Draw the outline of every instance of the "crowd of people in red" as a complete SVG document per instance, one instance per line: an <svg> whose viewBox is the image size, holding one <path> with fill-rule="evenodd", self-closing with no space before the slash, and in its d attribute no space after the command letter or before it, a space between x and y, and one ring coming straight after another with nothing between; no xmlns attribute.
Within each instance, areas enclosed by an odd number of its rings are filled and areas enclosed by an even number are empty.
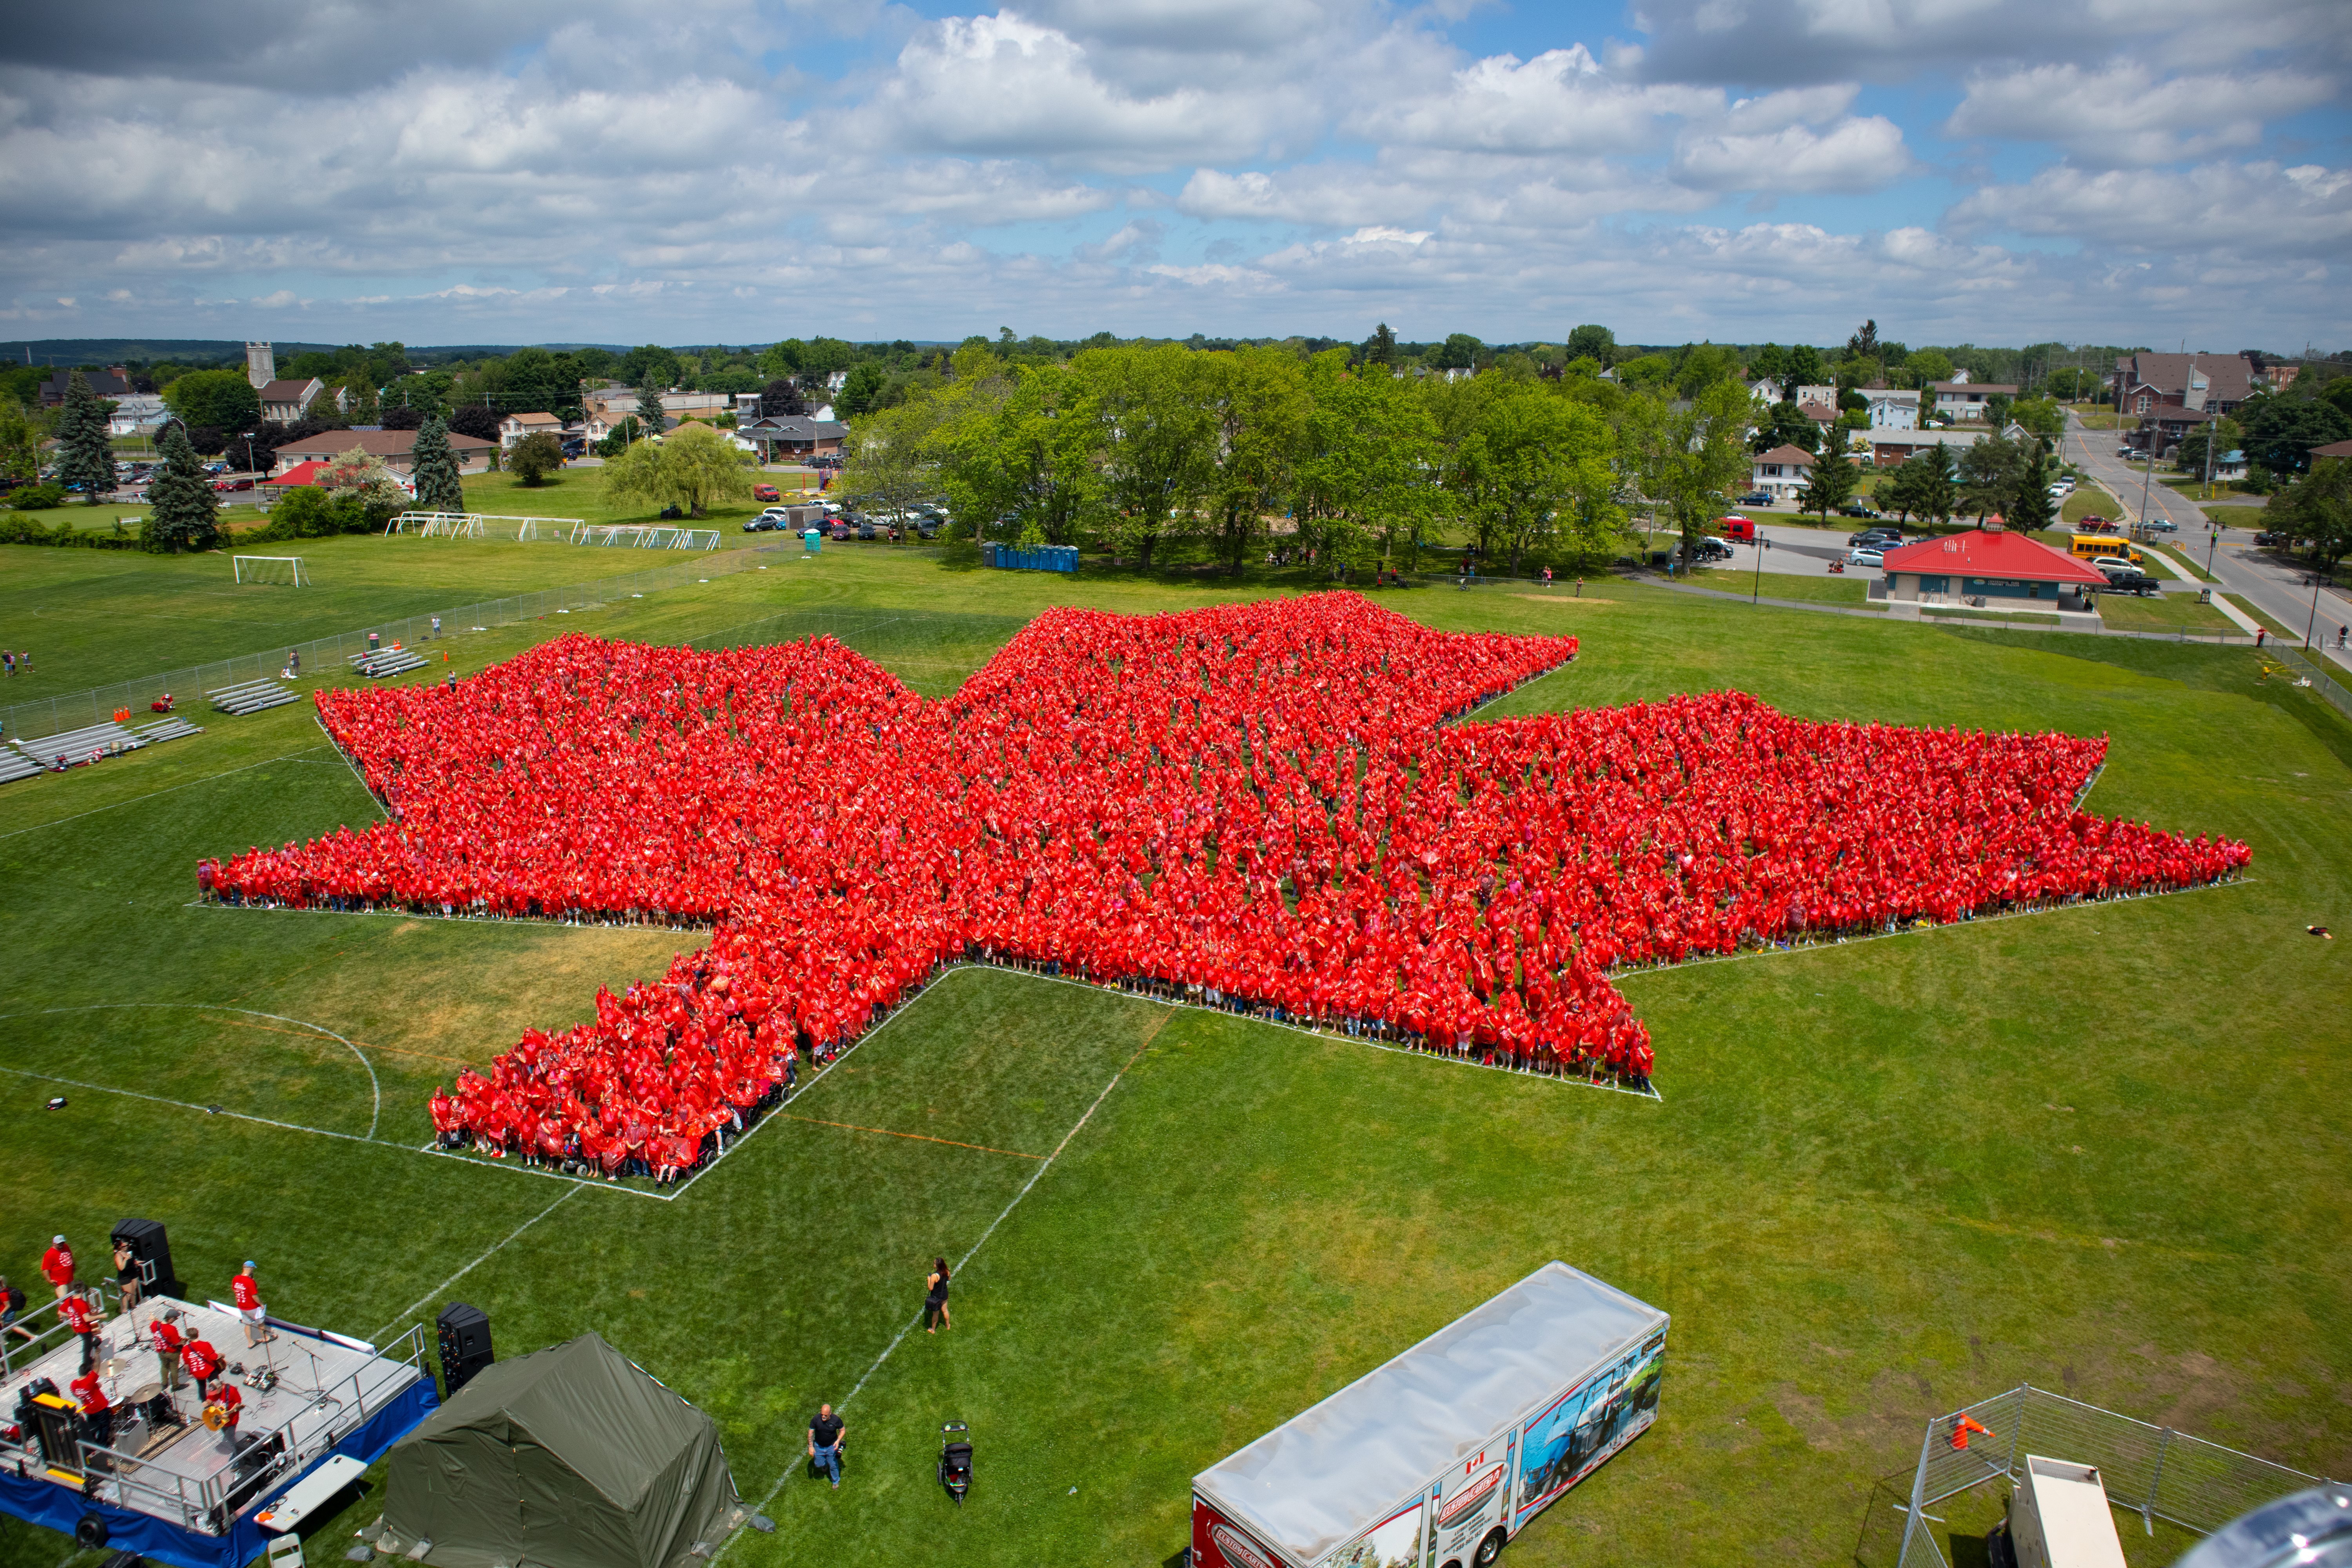
<svg viewBox="0 0 2352 1568"><path fill-rule="evenodd" d="M1438 633L1345 593L1142 617L1059 608L1038 618L949 700L928 701L833 640L714 652L562 637L454 687L320 691L324 723L394 814L383 825L200 867L205 890L230 901L716 926L710 944L620 995L599 993L593 1022L523 1041L433 1101L444 1141L613 1174L688 1171L788 1089L797 1058L830 1058L948 961L1006 962L1512 1067L1647 1089L1653 1047L1609 975L1626 968L2070 900L2202 884L2245 864L2244 846L2092 817L2075 807L2104 754L2104 741L1801 721L1737 692L1466 725L1446 722L1575 657L1574 639Z"/></svg>

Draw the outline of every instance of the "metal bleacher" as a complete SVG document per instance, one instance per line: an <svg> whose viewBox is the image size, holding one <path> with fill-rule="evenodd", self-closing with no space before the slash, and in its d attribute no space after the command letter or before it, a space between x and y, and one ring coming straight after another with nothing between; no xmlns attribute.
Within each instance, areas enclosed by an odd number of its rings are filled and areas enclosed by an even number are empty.
<svg viewBox="0 0 2352 1568"><path fill-rule="evenodd" d="M175 716L162 719L135 728L131 732L141 745L158 743L202 732L202 728L184 719Z"/></svg>
<svg viewBox="0 0 2352 1568"><path fill-rule="evenodd" d="M12 745L0 749L0 784L35 776L45 771L42 763Z"/></svg>
<svg viewBox="0 0 2352 1568"><path fill-rule="evenodd" d="M59 764L73 766L91 761L94 754L117 754L202 732L202 728L178 717L166 717L131 730L112 721L34 740L18 740L0 748L0 784L35 776Z"/></svg>
<svg viewBox="0 0 2352 1568"><path fill-rule="evenodd" d="M208 691L204 694L217 710L233 715L243 716L299 700L299 693L290 686L276 679L265 679Z"/></svg>
<svg viewBox="0 0 2352 1568"><path fill-rule="evenodd" d="M409 649L398 647L388 647L362 654L349 656L349 660L356 673L373 679L384 679L425 667L428 661Z"/></svg>

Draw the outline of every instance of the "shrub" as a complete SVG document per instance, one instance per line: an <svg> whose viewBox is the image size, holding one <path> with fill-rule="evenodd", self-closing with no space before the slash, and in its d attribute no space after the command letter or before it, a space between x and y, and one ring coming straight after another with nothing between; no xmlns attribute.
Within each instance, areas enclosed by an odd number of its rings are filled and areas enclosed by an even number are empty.
<svg viewBox="0 0 2352 1568"><path fill-rule="evenodd" d="M8 503L13 510L47 510L63 504L65 493L61 487L52 482L18 488L10 495Z"/></svg>

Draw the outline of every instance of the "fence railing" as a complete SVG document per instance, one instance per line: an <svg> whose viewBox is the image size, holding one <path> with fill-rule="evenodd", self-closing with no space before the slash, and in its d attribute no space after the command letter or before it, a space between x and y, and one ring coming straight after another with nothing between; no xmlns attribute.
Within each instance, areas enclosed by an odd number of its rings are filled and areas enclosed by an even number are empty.
<svg viewBox="0 0 2352 1568"><path fill-rule="evenodd" d="M2325 654L2309 654L2273 642L2267 645L2266 651L2275 652L2283 663L2306 679L2311 688L2348 717L2352 717L2352 690L2347 690L2339 673L2326 666Z"/></svg>
<svg viewBox="0 0 2352 1568"><path fill-rule="evenodd" d="M2158 1518L2202 1535L2211 1533L2256 1506L2316 1484L2318 1478L2177 1431L2043 1391L2029 1384L1929 1421L1912 1486L1898 1568L1951 1568L1933 1537L1927 1510L1947 1498L1979 1485L2020 1478L2028 1454L2096 1466L2113 1508L2137 1514L2148 1533ZM1968 1431L1966 1447L1954 1446L1964 1416L1987 1431Z"/></svg>
<svg viewBox="0 0 2352 1568"><path fill-rule="evenodd" d="M396 642L412 647L431 641L436 617L444 636L527 622L551 615L572 613L748 569L770 551L800 548L797 542L727 551L590 582L382 620L352 631L147 676L49 699L22 702L0 710L0 738L30 740L104 723L121 708L144 713L151 700L166 690L191 705L205 692L277 677L288 664L289 653L299 654L305 673L341 668L346 656L369 651L371 634L385 646Z"/></svg>

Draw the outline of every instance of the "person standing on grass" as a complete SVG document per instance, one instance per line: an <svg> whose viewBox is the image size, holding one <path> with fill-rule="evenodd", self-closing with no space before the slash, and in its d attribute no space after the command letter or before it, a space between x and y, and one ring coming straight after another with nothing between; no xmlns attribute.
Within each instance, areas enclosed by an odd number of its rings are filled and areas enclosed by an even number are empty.
<svg viewBox="0 0 2352 1568"><path fill-rule="evenodd" d="M833 1489L838 1489L841 1483L841 1458L845 1443L845 1423L833 1411L830 1404L821 1404L820 1411L809 1425L808 1453L813 1461L828 1475Z"/></svg>
<svg viewBox="0 0 2352 1568"><path fill-rule="evenodd" d="M946 1259L940 1257L935 1258L933 1269L927 1280L923 1316L927 1332L934 1333L941 1327L951 1328L948 1305L950 1271Z"/></svg>

